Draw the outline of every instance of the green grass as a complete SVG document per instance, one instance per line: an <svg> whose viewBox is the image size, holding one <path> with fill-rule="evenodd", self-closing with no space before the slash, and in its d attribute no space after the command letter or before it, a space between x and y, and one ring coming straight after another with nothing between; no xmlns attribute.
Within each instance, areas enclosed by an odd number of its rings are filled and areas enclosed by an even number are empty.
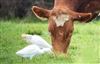
<svg viewBox="0 0 100 64"><path fill-rule="evenodd" d="M41 36L46 40L49 42L51 42L50 40L50 36L47 29L48 27L47 28L47 23L43 22L37 22L38 21L40 20L32 20L36 22L34 22L32 22L33 21L27 19L23 20L16 19L18 20L1 20L0 23L0 64L100 64L100 22L93 22L85 24L75 23L75 26L73 34L71 41L71 44L70 44L68 52L67 57L64 57L64 55L61 55L56 57L53 55L43 54L45 55L35 57L31 60L27 59L23 59L15 54L16 52L17 51L21 49L27 45L27 43L26 42L22 40L21 35L21 34L26 33L33 34L37 34ZM28 22L29 20L30 22Z"/></svg>

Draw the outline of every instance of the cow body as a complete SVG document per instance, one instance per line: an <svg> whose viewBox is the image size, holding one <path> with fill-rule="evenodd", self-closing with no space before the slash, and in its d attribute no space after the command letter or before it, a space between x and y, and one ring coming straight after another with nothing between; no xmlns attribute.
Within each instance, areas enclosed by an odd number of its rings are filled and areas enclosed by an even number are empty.
<svg viewBox="0 0 100 64"><path fill-rule="evenodd" d="M94 18L99 14L100 9L100 5L99 5L100 0L55 0L54 6L52 10L49 10L45 9L35 6L32 7L32 10L35 15L39 18L41 19L41 17L49 19L48 20L48 29L51 34L51 37L53 49L54 51L62 53L66 53L70 42L71 38L74 28L74 21L77 20L81 22L88 22ZM95 5L97 5L98 3L98 6Z"/></svg>

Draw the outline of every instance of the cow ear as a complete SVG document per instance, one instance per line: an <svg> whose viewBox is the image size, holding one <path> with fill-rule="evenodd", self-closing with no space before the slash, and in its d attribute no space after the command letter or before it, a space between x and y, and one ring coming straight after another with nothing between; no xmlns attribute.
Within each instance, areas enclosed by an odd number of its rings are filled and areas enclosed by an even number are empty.
<svg viewBox="0 0 100 64"><path fill-rule="evenodd" d="M36 16L36 17L42 20L47 20L50 14L50 10L45 9L35 6L32 7L32 11Z"/></svg>

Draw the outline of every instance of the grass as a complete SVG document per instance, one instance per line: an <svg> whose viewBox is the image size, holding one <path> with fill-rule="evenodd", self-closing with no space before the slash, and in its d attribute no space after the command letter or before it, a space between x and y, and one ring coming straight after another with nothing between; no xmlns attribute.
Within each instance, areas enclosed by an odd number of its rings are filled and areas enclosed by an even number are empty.
<svg viewBox="0 0 100 64"><path fill-rule="evenodd" d="M51 42L50 40L50 36L47 29L48 27L47 28L47 23L45 22L39 22L37 21L41 21L36 19L30 20L26 19L22 20L16 19L18 20L13 19L15 20L11 19L13 20L1 20L0 23L0 64L100 64L100 50L99 52L100 48L100 21L96 22L93 22L85 24L79 23L75 23L75 26L73 34L69 48L68 52L67 57L64 57L64 55L61 55L56 57L52 55L44 54L45 55L35 57L31 60L27 59L23 59L15 54L16 52L17 51L21 49L27 45L27 43L26 42L22 40L21 35L21 34L26 33L33 34L37 34L41 36L50 43ZM34 21L36 22L31 22Z"/></svg>

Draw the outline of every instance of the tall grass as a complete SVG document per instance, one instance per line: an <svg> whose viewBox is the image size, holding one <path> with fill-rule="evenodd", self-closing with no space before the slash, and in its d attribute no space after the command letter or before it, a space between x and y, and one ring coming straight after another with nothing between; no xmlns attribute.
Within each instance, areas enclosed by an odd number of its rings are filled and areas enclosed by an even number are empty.
<svg viewBox="0 0 100 64"><path fill-rule="evenodd" d="M27 46L27 43L26 42L22 40L21 35L21 34L26 33L33 34L37 34L41 36L51 44L50 36L48 32L48 26L47 22L39 22L37 21L41 21L36 19L30 20L26 19L22 20L19 19L15 20L1 20L0 23L0 63L3 64L73 64L71 63L76 64L99 64L100 62L100 50L99 52L100 46L100 21L96 22L86 23L88 24L83 23L85 24L79 23L75 23L74 28L75 26L73 34L69 48L67 55L67 57L64 57L64 55L57 56L57 57L53 55L43 54L45 55L35 57L31 60L27 59L24 59L20 57L15 54L16 52L17 51L21 49L26 46ZM34 21L36 22L33 22Z"/></svg>

